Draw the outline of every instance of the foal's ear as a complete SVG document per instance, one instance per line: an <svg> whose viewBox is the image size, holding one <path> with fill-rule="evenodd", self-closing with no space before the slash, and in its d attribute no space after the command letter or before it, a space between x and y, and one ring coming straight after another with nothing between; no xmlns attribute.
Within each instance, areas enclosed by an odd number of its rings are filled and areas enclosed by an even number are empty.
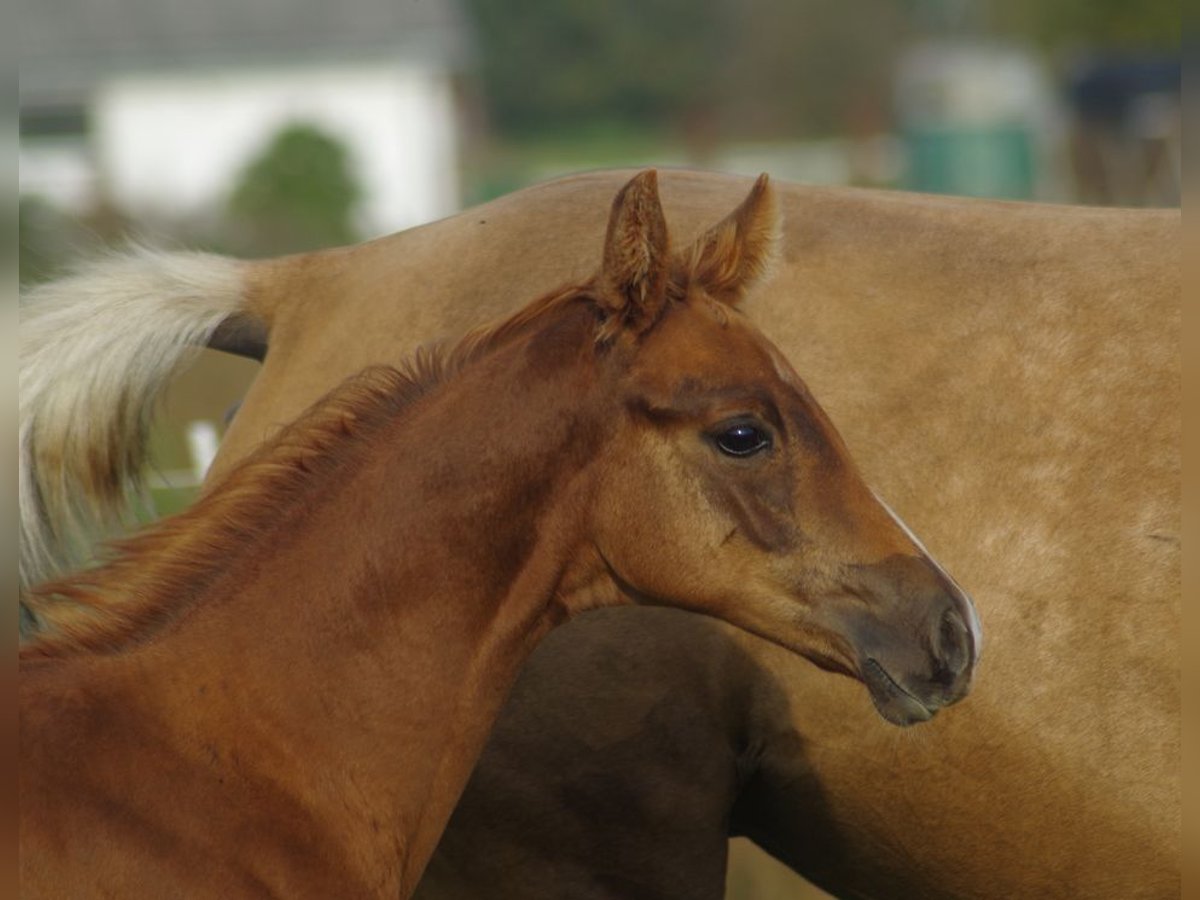
<svg viewBox="0 0 1200 900"><path fill-rule="evenodd" d="M716 299L730 305L739 303L750 288L766 274L774 260L781 230L779 213L774 193L768 183L768 177L764 172L756 181L748 196L733 212L703 235L689 251L688 266L692 281Z"/></svg>
<svg viewBox="0 0 1200 900"><path fill-rule="evenodd" d="M623 187L614 200L608 225L601 270L597 279L597 301L607 317L601 332L601 338L613 337L621 328L629 328L636 334L653 325L661 313L666 301L670 260L668 232L658 193L656 170L648 170L640 173Z"/></svg>

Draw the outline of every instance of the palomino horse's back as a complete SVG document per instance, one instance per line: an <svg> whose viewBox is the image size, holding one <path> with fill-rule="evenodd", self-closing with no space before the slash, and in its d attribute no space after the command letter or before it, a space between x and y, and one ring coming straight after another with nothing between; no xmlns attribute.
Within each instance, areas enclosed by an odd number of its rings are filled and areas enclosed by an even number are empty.
<svg viewBox="0 0 1200 900"><path fill-rule="evenodd" d="M1180 844L1179 760L1180 212L1101 210L781 185L784 231L775 276L746 307L821 396L869 479L976 596L989 635L975 695L956 713L897 739L863 712L837 717L854 689L844 681L793 665L760 642L749 643L763 673L730 690L779 683L791 698L757 734L765 743L756 774L776 788L759 821L741 822L765 847L838 891L917 896L1164 896L1178 891ZM510 303L595 269L604 223L603 204L628 173L593 173L531 188L433 224L361 245L247 266L239 309L269 329L270 350L213 467L213 481L338 380L368 363L395 360L429 339L460 332L508 309ZM746 192L748 179L670 171L660 178L668 223L679 241L690 240ZM654 830L661 865L672 866L672 834ZM602 829L606 821L581 801L579 826ZM580 677L564 652L556 678ZM533 756L529 773L507 770L504 779L538 778ZM634 784L662 768L622 771ZM812 788L832 802L814 808Z"/></svg>
<svg viewBox="0 0 1200 900"><path fill-rule="evenodd" d="M915 896L1074 896L1114 890L1129 896L1158 896L1178 885L1179 841L1179 322L1179 211L1108 210L783 186L785 228L777 274L747 307L826 402L875 485L977 593L989 636L976 695L961 714L899 741L862 715L833 720L850 687L791 665L765 646L756 654L790 694L805 755L770 754L771 779L784 793L802 771L839 803L816 816L800 795L791 816L753 832L776 853L838 890L894 891ZM264 286L262 296L302 349L276 370L268 363L227 439L218 468L251 447L270 410L298 405L321 384L320 366L337 371L490 313L506 284L550 283L590 263L590 242L603 224L582 201L622 177L602 172L530 189L436 224L308 261L291 276L314 281L300 304ZM737 178L666 172L662 191L671 226L684 235L742 186ZM454 288L418 304L396 299L419 270ZM336 312L320 304L337 296Z"/></svg>

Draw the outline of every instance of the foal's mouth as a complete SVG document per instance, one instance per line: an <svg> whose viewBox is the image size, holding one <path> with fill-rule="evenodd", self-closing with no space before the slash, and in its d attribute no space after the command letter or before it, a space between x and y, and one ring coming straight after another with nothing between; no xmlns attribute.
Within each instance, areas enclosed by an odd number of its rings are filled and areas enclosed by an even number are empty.
<svg viewBox="0 0 1200 900"><path fill-rule="evenodd" d="M869 691L872 701L880 715L890 723L903 727L932 719L938 708L929 706L900 685L875 658L867 658L861 668L861 676Z"/></svg>

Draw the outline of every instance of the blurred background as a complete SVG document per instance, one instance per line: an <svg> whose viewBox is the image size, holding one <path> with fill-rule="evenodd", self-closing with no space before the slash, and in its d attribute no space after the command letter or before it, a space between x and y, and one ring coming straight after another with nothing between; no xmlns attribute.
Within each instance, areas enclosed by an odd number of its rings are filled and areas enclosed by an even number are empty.
<svg viewBox="0 0 1200 900"><path fill-rule="evenodd" d="M23 285L54 277L69 261L136 236L159 245L210 249L242 256L272 255L362 240L426 222L534 182L581 169L633 165L692 166L799 181L1057 202L1176 206L1180 201L1180 5L1178 0L659 0L210 0L24 0L21 16L19 264ZM164 511L187 503L215 451L225 415L254 375L254 364L208 353L174 388L156 437L155 500ZM810 897L790 873L736 841L729 878L729 898Z"/></svg>
<svg viewBox="0 0 1200 900"><path fill-rule="evenodd" d="M824 184L853 184L1006 198L1132 205L1177 205L1180 185L1180 6L1178 0L717 0L555 0L207 0L25 0L21 31L20 134L21 280L48 278L70 254L133 234L246 255L278 253L363 239L405 228L567 171L622 165L686 165Z"/></svg>

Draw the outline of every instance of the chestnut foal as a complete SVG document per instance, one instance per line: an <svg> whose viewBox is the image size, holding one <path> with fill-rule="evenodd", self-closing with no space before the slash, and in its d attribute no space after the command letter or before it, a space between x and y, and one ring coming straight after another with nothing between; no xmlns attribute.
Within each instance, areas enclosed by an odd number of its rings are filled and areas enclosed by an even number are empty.
<svg viewBox="0 0 1200 900"><path fill-rule="evenodd" d="M499 325L468 337L451 351L420 354L404 372L374 368L344 384L249 460L192 509L118 546L107 564L35 588L25 599L41 630L21 651L21 875L26 896L409 896L427 862L522 662L552 626L583 610L637 600L707 612L865 682L881 714L900 723L923 719L966 694L980 641L971 602L863 483L836 432L786 361L735 308L769 261L778 221L764 177L738 209L680 254L671 253L653 171L626 184L614 202L599 273L588 282L543 297Z"/></svg>

